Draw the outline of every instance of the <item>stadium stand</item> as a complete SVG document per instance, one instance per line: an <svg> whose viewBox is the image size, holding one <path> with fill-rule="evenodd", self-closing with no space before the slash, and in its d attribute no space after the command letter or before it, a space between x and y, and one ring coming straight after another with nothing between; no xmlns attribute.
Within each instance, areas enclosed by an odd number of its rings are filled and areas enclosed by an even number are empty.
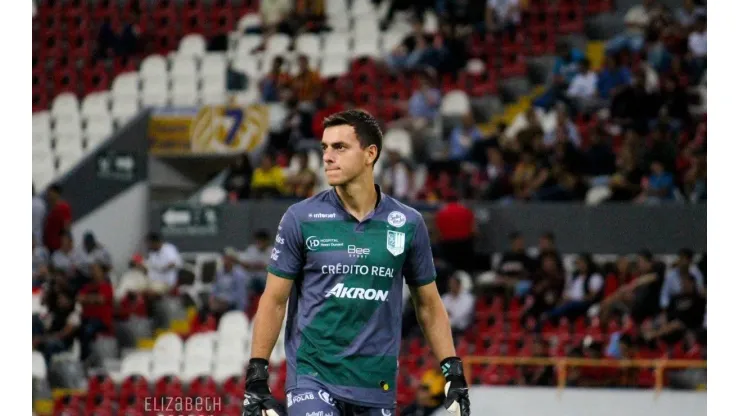
<svg viewBox="0 0 740 416"><path fill-rule="evenodd" d="M33 184L41 190L60 178L145 108L267 103L284 110L283 124L298 116L300 126L269 134L270 150L286 184L273 184L286 197L304 197L325 187L315 146L316 123L339 108L363 107L383 121L385 151L377 169L377 181L399 200L434 203L452 198L536 202L573 200L593 204L609 201L659 204L706 202L706 8L679 1L599 0L520 1L511 16L496 8L508 3L491 1L490 13L456 15L448 0L423 8L420 21L399 14L387 21L391 1L316 0L318 15L292 15L272 34L256 0L96 0L39 0L33 20ZM217 315L207 311L209 291L223 267L220 253L185 254L179 274L193 282L153 296L146 290L123 290L105 301L114 317L112 327L90 330L90 316L70 294L53 262L40 245L34 247L34 336L58 330L60 345L35 336L33 357L34 409L37 414L141 414L143 400L154 395L222 398L222 415L239 415L251 334L250 322L260 293L254 290L245 309ZM462 292L476 295L456 338L460 356L706 359L706 254L678 253L651 257L642 251L632 258L597 254L593 270L585 271L577 254L558 255L554 273L538 255L516 254L534 282L552 272L560 277L559 288L507 286L502 253L492 255L490 270L450 271L447 279L460 280ZM437 364L409 320L409 334L404 342L398 384L398 402L403 407L415 401L417 380ZM473 383L500 385L557 385L553 365L532 373L525 366L476 364L468 375ZM654 386L657 375L649 368L633 371L585 369L569 371L568 386ZM556 304L545 293L567 302L572 280L585 279L598 298L573 315L547 315ZM227 172L216 200L255 198L250 182L230 180L265 168L234 164ZM281 337L271 359L273 393L284 400L285 359ZM660 315L661 290L672 308L677 295L691 300L690 312ZM673 338L660 334L661 325L674 317L690 329ZM93 332L91 337L60 335L67 328ZM142 274L141 259L133 259L129 272ZM683 289L684 275L695 278L696 287ZM299 56L306 56L309 70L300 69ZM663 289L676 280L679 289ZM647 296L635 303L630 294ZM651 264L642 270L639 258Z"/></svg>

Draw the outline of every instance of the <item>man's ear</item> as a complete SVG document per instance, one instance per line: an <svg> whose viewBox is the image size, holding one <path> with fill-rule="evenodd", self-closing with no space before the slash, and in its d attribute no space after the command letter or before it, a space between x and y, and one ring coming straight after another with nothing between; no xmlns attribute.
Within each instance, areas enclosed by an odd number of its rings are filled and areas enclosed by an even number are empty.
<svg viewBox="0 0 740 416"><path fill-rule="evenodd" d="M366 149L366 163L370 165L374 164L378 157L378 147L375 145L369 145Z"/></svg>

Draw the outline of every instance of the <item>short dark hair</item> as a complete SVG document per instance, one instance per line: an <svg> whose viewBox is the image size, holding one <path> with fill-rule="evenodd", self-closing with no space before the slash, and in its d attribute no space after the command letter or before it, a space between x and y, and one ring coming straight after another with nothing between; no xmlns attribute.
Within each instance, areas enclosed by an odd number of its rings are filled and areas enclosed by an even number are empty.
<svg viewBox="0 0 740 416"><path fill-rule="evenodd" d="M551 231L546 231L542 233L541 237L549 240L554 243L555 241L555 234Z"/></svg>
<svg viewBox="0 0 740 416"><path fill-rule="evenodd" d="M254 236L255 236L256 239L265 240L269 239L269 234L267 230L263 229L260 229L256 231Z"/></svg>
<svg viewBox="0 0 740 416"><path fill-rule="evenodd" d="M678 253L679 257L684 257L690 260L693 260L695 254L693 250L689 248L681 248Z"/></svg>
<svg viewBox="0 0 740 416"><path fill-rule="evenodd" d="M347 125L353 127L358 140L363 149L371 145L375 145L379 151L373 164L378 160L382 148L383 134L377 120L370 114L364 111L354 109L335 113L324 119L323 124L324 129L332 127Z"/></svg>
<svg viewBox="0 0 740 416"><path fill-rule="evenodd" d="M56 183L52 184L48 187L49 192L50 191L52 191L58 194L61 194L62 192L62 188L60 184Z"/></svg>
<svg viewBox="0 0 740 416"><path fill-rule="evenodd" d="M522 233L518 231L513 231L509 233L508 238L511 241L518 240L516 239L522 238Z"/></svg>
<svg viewBox="0 0 740 416"><path fill-rule="evenodd" d="M158 242L162 241L161 238L160 234L156 232L149 232L147 235L147 241L152 242Z"/></svg>
<svg viewBox="0 0 740 416"><path fill-rule="evenodd" d="M653 256L652 252L647 249L643 249L639 251L638 256L642 257L646 260L650 262L652 262L653 258Z"/></svg>

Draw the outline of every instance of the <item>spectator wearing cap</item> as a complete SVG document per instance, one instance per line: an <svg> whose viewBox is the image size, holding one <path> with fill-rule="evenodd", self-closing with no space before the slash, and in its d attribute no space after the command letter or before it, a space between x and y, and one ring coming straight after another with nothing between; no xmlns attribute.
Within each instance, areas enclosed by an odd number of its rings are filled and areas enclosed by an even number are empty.
<svg viewBox="0 0 740 416"><path fill-rule="evenodd" d="M471 266L470 257L474 252L475 216L472 210L453 197L438 210L435 216L435 222L439 235L439 243L443 259L456 269L461 270L468 270Z"/></svg>
<svg viewBox="0 0 740 416"><path fill-rule="evenodd" d="M102 266L106 272L110 271L112 267L112 259L109 251L96 240L95 235L89 231L83 236L83 251L82 253L85 258L85 262L82 266L82 272L87 275L89 275L89 265L97 263Z"/></svg>
<svg viewBox="0 0 740 416"><path fill-rule="evenodd" d="M90 347L98 334L113 331L113 321L114 299L113 287L108 278L107 270L108 266L104 261L89 263L89 269L91 281L83 286L80 291L77 298L82 307L82 321L80 334L81 350L81 357L84 361L89 355L90 351Z"/></svg>
<svg viewBox="0 0 740 416"><path fill-rule="evenodd" d="M631 7L627 12L624 18L625 32L616 36L607 42L606 50L610 53L620 52L623 49L628 49L632 51L640 51L644 45L646 32L652 16L656 15L659 11L657 0L643 0L642 4L637 4Z"/></svg>
<svg viewBox="0 0 740 416"><path fill-rule="evenodd" d="M253 242L249 244L245 251L239 258L239 264L246 270L248 279L248 291L260 294L264 291L267 275L266 268L270 261L273 246L270 243L270 235L267 230L261 229L256 231L253 237ZM275 241L280 241L279 233Z"/></svg>
<svg viewBox="0 0 740 416"><path fill-rule="evenodd" d="M155 232L150 232L147 237L148 253L146 263L147 273L150 280L150 291L160 295L168 292L175 287L177 282L178 268L182 266L182 259L178 250L172 243L165 242L159 234Z"/></svg>
<svg viewBox="0 0 740 416"><path fill-rule="evenodd" d="M235 310L245 311L247 306L247 277L246 272L237 262L239 255L235 249L231 248L224 249L223 260L223 269L217 274L209 301L209 312L215 316L217 321L226 311Z"/></svg>
<svg viewBox="0 0 740 416"><path fill-rule="evenodd" d="M474 296L468 291L462 288L462 283L458 275L454 274L450 277L448 291L442 296L442 300L448 313L450 319L450 323L454 334L459 335L463 334L471 325L473 317L475 302Z"/></svg>
<svg viewBox="0 0 740 416"><path fill-rule="evenodd" d="M48 189L46 193L47 205L49 209L44 223L43 236L44 244L47 248L52 253L60 248L62 236L64 231L69 231L72 218L72 212L69 204L62 199L62 190L61 186L57 184L53 184Z"/></svg>
<svg viewBox="0 0 740 416"><path fill-rule="evenodd" d="M693 263L694 253L691 249L684 248L679 251L675 267L671 268L666 274L660 294L660 305L663 310L667 309L669 305L671 297L680 293L682 289L681 277L685 275L691 277L694 281L696 292L701 295L705 294L704 277L698 267Z"/></svg>
<svg viewBox="0 0 740 416"><path fill-rule="evenodd" d="M415 401L410 405L401 411L401 416L431 416L437 414L436 412L440 409L445 397L444 388L446 381L440 371L435 369L429 369L422 375L417 392Z"/></svg>
<svg viewBox="0 0 740 416"><path fill-rule="evenodd" d="M521 21L520 0L487 0L486 5L485 24L488 31L506 32L509 36L514 36L517 28Z"/></svg>

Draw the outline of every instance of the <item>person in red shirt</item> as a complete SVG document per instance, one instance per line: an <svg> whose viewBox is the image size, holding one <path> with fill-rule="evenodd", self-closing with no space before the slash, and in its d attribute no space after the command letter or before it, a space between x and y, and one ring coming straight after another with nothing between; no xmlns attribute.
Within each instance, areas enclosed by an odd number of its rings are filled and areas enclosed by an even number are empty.
<svg viewBox="0 0 740 416"><path fill-rule="evenodd" d="M61 244L61 236L63 231L69 231L72 218L71 206L65 201L61 197L62 190L59 184L52 184L47 191L47 199L49 210L44 223L43 236L43 242L51 254L60 248Z"/></svg>
<svg viewBox="0 0 740 416"><path fill-rule="evenodd" d="M82 325L80 334L81 348L81 357L83 360L87 358L90 352L90 347L98 333L111 331L113 326L114 295L112 285L107 278L104 265L97 263L93 263L90 267L90 273L92 281L83 286L78 295L78 301L82 306Z"/></svg>
<svg viewBox="0 0 740 416"><path fill-rule="evenodd" d="M449 263L456 269L468 270L471 265L471 256L474 252L473 247L473 240L475 232L475 219L473 211L459 202L453 195L448 200L449 202L440 208L435 217L436 228L437 227L442 258Z"/></svg>

